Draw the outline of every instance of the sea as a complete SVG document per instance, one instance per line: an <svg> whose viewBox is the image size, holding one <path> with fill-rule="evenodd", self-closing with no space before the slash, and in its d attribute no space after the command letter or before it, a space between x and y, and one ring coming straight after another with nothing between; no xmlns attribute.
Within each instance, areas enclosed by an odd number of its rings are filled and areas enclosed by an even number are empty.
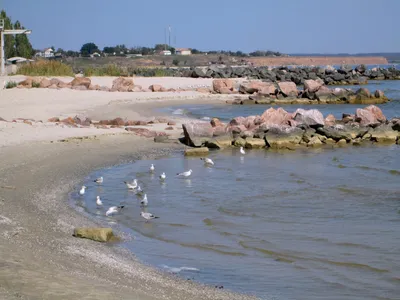
<svg viewBox="0 0 400 300"><path fill-rule="evenodd" d="M201 159L184 157L181 152L153 160L143 160L93 171L82 183L89 188L83 197L78 194L79 185L69 196L76 209L102 222L107 226L114 226L134 238L123 241L122 246L128 248L144 263L186 279L237 292L254 295L262 299L400 299L400 145L369 145L369 146L326 149L310 149L294 151L248 150L244 156L236 149L209 152L214 164L207 167ZM162 110L166 113L200 119L217 117L225 121L237 116L258 115L271 106L258 105L244 106L199 104L170 107ZM400 116L400 81L379 81L363 86L371 90L380 89L393 101L379 106L388 118ZM286 110L293 111L299 107L319 109L324 115L331 113L340 118L342 113L353 113L361 105L286 106ZM136 178L148 199L148 206L143 208L139 205L143 195L127 189L124 182ZM125 205L124 209L117 215L105 217L106 208L114 205ZM160 217L147 222L139 215L142 210ZM177 173L192 169L192 175L187 178L176 177ZM97 184L92 181L99 176L104 176L104 184ZM95 205L96 196L101 196L103 208ZM158 178L163 171L167 177L164 182ZM155 164L155 173L149 172L150 164Z"/></svg>

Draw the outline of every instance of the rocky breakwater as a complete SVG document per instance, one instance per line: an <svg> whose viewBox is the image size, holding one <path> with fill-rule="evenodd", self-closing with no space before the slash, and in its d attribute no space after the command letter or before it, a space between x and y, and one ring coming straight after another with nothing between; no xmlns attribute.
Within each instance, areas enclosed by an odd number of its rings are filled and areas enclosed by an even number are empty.
<svg viewBox="0 0 400 300"><path fill-rule="evenodd" d="M213 88L215 93L226 94L238 93L250 95L248 99L239 99L232 101L228 101L228 103L235 104L277 104L279 105L288 104L378 104L390 101L381 90L376 90L373 94L367 88L361 88L356 91L350 89L340 88L328 88L321 79L314 80L310 79L304 81L304 89L299 91L293 82L280 82L276 83L257 80L241 82L236 90L231 79L217 79L213 81Z"/></svg>
<svg viewBox="0 0 400 300"><path fill-rule="evenodd" d="M341 85L366 84L368 80L400 80L400 70L393 67L385 68L375 68L369 69L364 65L360 65L354 68L349 65L343 65L339 68L335 68L331 66L317 67L285 67L287 66L273 68L269 67L262 67L242 66L234 67L222 65L212 65L205 67L196 67L189 69L176 69L174 76L201 78L237 78L260 79L272 82L284 82L288 81L293 82L297 85L303 85L305 80L311 79L315 80L320 79L327 85Z"/></svg>
<svg viewBox="0 0 400 300"><path fill-rule="evenodd" d="M180 141L191 147L205 147L219 149L234 147L244 147L250 149L270 148L275 149L287 149L292 150L310 147L332 147L373 143L400 144L400 118L388 120L377 106L371 105L365 108L356 110L354 114L343 114L342 119L338 120L332 115L324 117L322 113L314 108L310 110L298 109L292 113L286 111L282 108L269 108L261 116L236 117L226 124L215 118L208 122L187 123L182 125L184 136Z"/></svg>

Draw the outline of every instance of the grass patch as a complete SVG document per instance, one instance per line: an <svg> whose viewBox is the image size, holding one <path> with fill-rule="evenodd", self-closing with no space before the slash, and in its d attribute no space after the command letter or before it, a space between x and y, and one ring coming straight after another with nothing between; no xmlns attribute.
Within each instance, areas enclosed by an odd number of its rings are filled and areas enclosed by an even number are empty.
<svg viewBox="0 0 400 300"><path fill-rule="evenodd" d="M10 81L6 83L5 88L8 89L14 88L17 87L17 83L14 81Z"/></svg>
<svg viewBox="0 0 400 300"><path fill-rule="evenodd" d="M95 76L115 76L119 77L120 76L129 76L129 75L128 71L124 68L118 67L120 66L110 64L105 66L99 67L94 67L90 66L84 69L84 74L86 77Z"/></svg>
<svg viewBox="0 0 400 300"><path fill-rule="evenodd" d="M71 66L65 64L61 62L52 60L39 60L39 61L23 65L18 69L17 74L29 76L74 76L73 70L72 70Z"/></svg>
<svg viewBox="0 0 400 300"><path fill-rule="evenodd" d="M32 88L39 88L40 86L40 82L37 82L33 81L32 84Z"/></svg>

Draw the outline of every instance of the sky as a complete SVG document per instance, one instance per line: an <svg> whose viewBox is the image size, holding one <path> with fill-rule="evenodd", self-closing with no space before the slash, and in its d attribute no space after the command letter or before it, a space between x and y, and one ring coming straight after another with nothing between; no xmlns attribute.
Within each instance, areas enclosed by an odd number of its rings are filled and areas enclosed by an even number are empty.
<svg viewBox="0 0 400 300"><path fill-rule="evenodd" d="M94 42L101 49L105 46L124 44L129 47L144 46L148 47L165 41L165 29L170 25L172 29L171 42L173 47L194 48L205 51L214 50L227 50L249 52L256 50L271 50L286 53L349 53L400 52L400 42L397 19L400 18L400 0L209 0L87 0L0 0L0 9L4 9L13 22L19 20L25 28L32 29L30 39L35 50L52 46L69 50L78 50L85 42Z"/></svg>

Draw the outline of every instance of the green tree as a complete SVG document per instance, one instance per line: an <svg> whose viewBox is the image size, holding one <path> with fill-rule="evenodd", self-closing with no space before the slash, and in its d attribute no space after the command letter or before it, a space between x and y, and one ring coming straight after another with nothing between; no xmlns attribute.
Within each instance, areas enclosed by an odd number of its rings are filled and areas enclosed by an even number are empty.
<svg viewBox="0 0 400 300"><path fill-rule="evenodd" d="M5 35L4 37L5 57L8 58L16 56L15 43L15 37L12 35ZM0 19L4 19L4 29L13 29L13 26L10 18L8 17L7 17L6 13L3 9L0 13Z"/></svg>
<svg viewBox="0 0 400 300"><path fill-rule="evenodd" d="M83 45L82 46L80 52L83 56L89 56L89 55L94 53L95 52L100 52L100 51L97 46L97 45L92 42L88 43L87 43Z"/></svg>
<svg viewBox="0 0 400 300"><path fill-rule="evenodd" d="M26 58L31 58L34 52L33 48L26 34L19 34L15 36L15 54L18 56ZM23 25L22 27L19 21L17 21L14 25L14 29L24 29Z"/></svg>

